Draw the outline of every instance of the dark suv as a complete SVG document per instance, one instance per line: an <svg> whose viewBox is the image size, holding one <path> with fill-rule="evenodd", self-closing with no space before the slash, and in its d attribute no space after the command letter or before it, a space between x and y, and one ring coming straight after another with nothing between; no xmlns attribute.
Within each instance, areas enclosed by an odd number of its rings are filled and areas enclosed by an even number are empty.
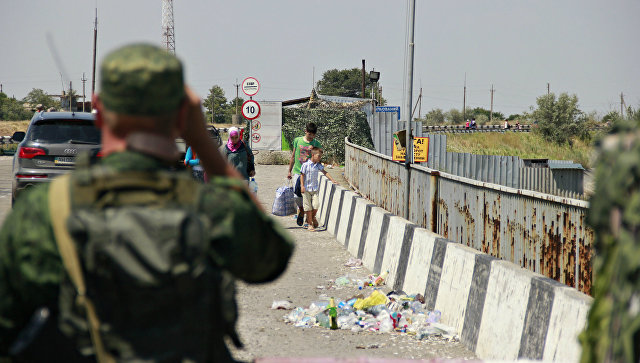
<svg viewBox="0 0 640 363"><path fill-rule="evenodd" d="M12 138L17 141L21 141L14 156L13 165L12 202L20 191L30 186L50 181L54 177L72 170L75 164L75 157L82 152L89 152L92 157L98 157L101 146L101 131L95 127L95 118L93 114L81 112L38 112L33 117L26 132L16 132Z"/></svg>

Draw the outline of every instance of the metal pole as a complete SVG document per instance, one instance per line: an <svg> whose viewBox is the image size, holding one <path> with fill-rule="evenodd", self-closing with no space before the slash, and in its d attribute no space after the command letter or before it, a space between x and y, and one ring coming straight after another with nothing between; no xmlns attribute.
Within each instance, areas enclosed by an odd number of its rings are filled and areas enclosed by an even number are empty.
<svg viewBox="0 0 640 363"><path fill-rule="evenodd" d="M410 196L410 166L412 162L413 154L411 128L412 98L413 74L414 52L414 36L415 14L415 0L411 0L409 7L409 39L408 50L407 81L406 106L404 114L407 119L406 128L406 143L405 164L407 172L405 202L405 218L409 221L409 214L410 210L409 206Z"/></svg>

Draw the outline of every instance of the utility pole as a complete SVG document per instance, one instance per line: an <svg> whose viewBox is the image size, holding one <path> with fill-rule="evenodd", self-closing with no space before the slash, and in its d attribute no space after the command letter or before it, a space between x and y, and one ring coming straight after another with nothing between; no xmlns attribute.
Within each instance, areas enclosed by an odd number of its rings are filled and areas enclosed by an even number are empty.
<svg viewBox="0 0 640 363"><path fill-rule="evenodd" d="M365 98L365 59L362 59L362 98Z"/></svg>
<svg viewBox="0 0 640 363"><path fill-rule="evenodd" d="M419 119L421 116L421 111L422 95L422 86L420 89L419 101L418 116Z"/></svg>
<svg viewBox="0 0 640 363"><path fill-rule="evenodd" d="M235 109L235 114L238 115L238 106L239 90L239 86L237 78L236 80L236 84L234 85L236 88L236 92Z"/></svg>
<svg viewBox="0 0 640 363"><path fill-rule="evenodd" d="M547 83L547 95L551 94L550 93L550 83Z"/></svg>
<svg viewBox="0 0 640 363"><path fill-rule="evenodd" d="M83 100L82 111L85 112L86 95L85 94L85 84L87 80L85 76L85 74L83 71L83 75L81 81L82 81L83 93Z"/></svg>
<svg viewBox="0 0 640 363"><path fill-rule="evenodd" d="M97 9L96 7L95 12L94 30L93 49L93 61L92 80L91 93L92 95L95 93L95 89L96 67L96 57L97 35ZM94 106L92 103L92 108L94 108Z"/></svg>
<svg viewBox="0 0 640 363"><path fill-rule="evenodd" d="M465 71L464 83L463 100L463 120L461 121L465 122L466 118L466 73Z"/></svg>
<svg viewBox="0 0 640 363"><path fill-rule="evenodd" d="M407 119L406 125L405 158L405 164L407 172L405 198L405 219L410 220L410 209L409 207L411 187L410 166L413 160L413 153L411 129L412 93L413 81L414 53L415 8L416 0L411 0L409 6L409 26L408 37L409 35L408 47L407 82L405 116Z"/></svg>
<svg viewBox="0 0 640 363"><path fill-rule="evenodd" d="M620 116L623 117L624 117L623 111L624 109L624 96L622 92L621 91L620 97L621 101L620 102Z"/></svg>
<svg viewBox="0 0 640 363"><path fill-rule="evenodd" d="M490 92L491 94L491 102L490 115L489 119L490 123L492 121L493 111L493 98L495 90L492 83Z"/></svg>
<svg viewBox="0 0 640 363"><path fill-rule="evenodd" d="M0 93L4 92L3 91L2 89L2 85L0 82Z"/></svg>
<svg viewBox="0 0 640 363"><path fill-rule="evenodd" d="M69 92L69 111L72 112L72 81L70 81Z"/></svg>
<svg viewBox="0 0 640 363"><path fill-rule="evenodd" d="M173 4L173 0L162 0L162 42L165 46L166 50L175 55L175 40L174 21Z"/></svg>

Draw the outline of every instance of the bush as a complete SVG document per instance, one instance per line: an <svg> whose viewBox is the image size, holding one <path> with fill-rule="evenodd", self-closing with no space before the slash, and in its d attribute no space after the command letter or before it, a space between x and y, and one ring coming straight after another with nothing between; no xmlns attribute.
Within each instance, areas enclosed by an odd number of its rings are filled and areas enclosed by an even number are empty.
<svg viewBox="0 0 640 363"><path fill-rule="evenodd" d="M569 143L572 146L572 139L578 137L584 140L589 139L589 134L586 121L586 116L578 107L578 99L576 95L569 96L567 93L563 93L556 99L555 94L551 93L537 98L538 108L533 111L532 115L533 121L538 121L538 126L536 129L546 140L561 144Z"/></svg>

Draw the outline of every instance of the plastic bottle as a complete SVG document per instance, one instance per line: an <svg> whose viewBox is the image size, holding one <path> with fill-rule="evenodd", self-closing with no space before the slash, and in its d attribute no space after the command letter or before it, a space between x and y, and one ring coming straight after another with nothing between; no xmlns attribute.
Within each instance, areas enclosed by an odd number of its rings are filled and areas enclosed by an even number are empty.
<svg viewBox="0 0 640 363"><path fill-rule="evenodd" d="M336 307L334 298L331 298L330 300L328 309L329 311L330 329L334 330L338 329L337 318L337 309Z"/></svg>
<svg viewBox="0 0 640 363"><path fill-rule="evenodd" d="M253 176L250 180L249 185L249 190L253 192L255 194L257 194L258 190L258 186L257 182L256 182L254 177Z"/></svg>
<svg viewBox="0 0 640 363"><path fill-rule="evenodd" d="M375 286L379 286L385 283L386 278L387 279L389 272L390 271L386 271L382 273L376 278L375 277L374 284Z"/></svg>
<svg viewBox="0 0 640 363"><path fill-rule="evenodd" d="M358 279L357 281L357 285L359 290L362 290L364 286L364 282L362 280Z"/></svg>

